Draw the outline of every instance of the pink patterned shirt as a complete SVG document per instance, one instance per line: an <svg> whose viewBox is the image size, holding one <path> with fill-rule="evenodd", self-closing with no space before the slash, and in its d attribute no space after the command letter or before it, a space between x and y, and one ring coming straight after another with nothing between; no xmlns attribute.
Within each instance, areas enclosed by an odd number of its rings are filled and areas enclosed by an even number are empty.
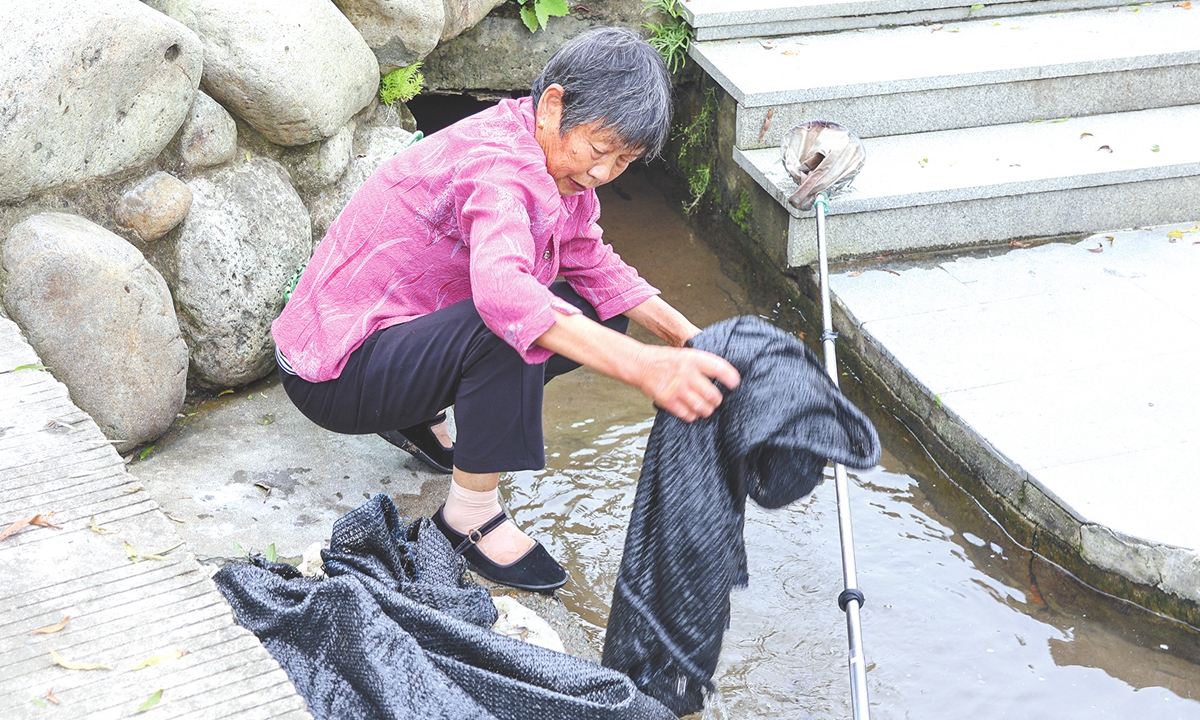
<svg viewBox="0 0 1200 720"><path fill-rule="evenodd" d="M546 167L544 153L535 140L532 100L507 100L418 142L385 162L355 193L328 231L305 270L288 304L271 328L278 349L298 376L315 383L338 377L349 355L372 333L471 298L487 327L517 350L528 363L545 362L553 353L532 343L555 323L554 311L573 315L579 311L550 292L548 286L560 275L606 319L629 310L658 293L602 241L599 200L592 189L568 198L560 195Z"/></svg>

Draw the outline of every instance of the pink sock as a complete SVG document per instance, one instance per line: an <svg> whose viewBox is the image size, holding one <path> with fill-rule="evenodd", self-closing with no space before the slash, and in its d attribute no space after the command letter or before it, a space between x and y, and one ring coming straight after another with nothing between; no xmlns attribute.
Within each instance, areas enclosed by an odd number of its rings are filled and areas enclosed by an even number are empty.
<svg viewBox="0 0 1200 720"><path fill-rule="evenodd" d="M448 496L443 509L443 517L451 528L461 533L465 533L481 526L502 511L498 498L498 488L482 492L465 489L452 480Z"/></svg>

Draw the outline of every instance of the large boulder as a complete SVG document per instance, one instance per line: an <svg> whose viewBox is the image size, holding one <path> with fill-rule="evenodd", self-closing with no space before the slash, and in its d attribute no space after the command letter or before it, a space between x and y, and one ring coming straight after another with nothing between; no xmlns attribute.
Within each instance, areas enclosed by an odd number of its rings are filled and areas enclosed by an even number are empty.
<svg viewBox="0 0 1200 720"><path fill-rule="evenodd" d="M2 261L7 278L2 300L8 313L22 328L40 357L69 389L74 402L91 415L103 431L122 451L161 435L173 421L185 398L188 351L181 337L169 290L161 275L125 240L81 217L62 213L41 213L15 226L3 246Z"/></svg>
<svg viewBox="0 0 1200 720"><path fill-rule="evenodd" d="M354 141L354 157L345 173L337 183L308 196L314 237L319 241L359 187L369 178L382 163L410 144L413 134L400 127L363 127Z"/></svg>
<svg viewBox="0 0 1200 720"><path fill-rule="evenodd" d="M150 4L184 23L200 37L204 55L203 90L243 119L274 143L287 146L307 144L336 133L354 114L369 103L379 86L379 67L369 47L345 16L328 0L147 0Z"/></svg>
<svg viewBox="0 0 1200 720"><path fill-rule="evenodd" d="M0 202L17 201L41 190L113 174L148 163L164 149L179 128L191 103L201 77L202 53L198 38L187 28L135 0L3 0L0 9L0 143Z"/></svg>
<svg viewBox="0 0 1200 720"><path fill-rule="evenodd" d="M182 226L148 249L148 258L162 273L173 293L183 335L191 352L191 380L200 387L219 388L243 385L267 374L273 367L273 344L268 328L283 307L285 285L312 253L312 237L308 212L290 184L285 168L265 157L225 166L207 176L194 177L188 184L194 201Z"/></svg>
<svg viewBox="0 0 1200 720"><path fill-rule="evenodd" d="M456 0L428 0L333 0L358 30L377 57L380 70L384 73L409 65L425 57L437 46L446 25L446 4L458 4Z"/></svg>

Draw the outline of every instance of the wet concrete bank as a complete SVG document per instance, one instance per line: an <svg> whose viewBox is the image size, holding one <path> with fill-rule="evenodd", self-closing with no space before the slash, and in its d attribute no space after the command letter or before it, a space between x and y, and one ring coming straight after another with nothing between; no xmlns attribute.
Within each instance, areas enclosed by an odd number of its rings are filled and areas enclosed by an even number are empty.
<svg viewBox="0 0 1200 720"><path fill-rule="evenodd" d="M980 258L941 258L923 267L877 267L834 273L838 323L846 342L883 386L893 393L919 435L944 447L945 464L965 468L964 484L1025 544L1106 591L1194 625L1200 624L1200 541L1190 512L1200 500L1194 483L1200 459L1194 431L1200 424L1200 382L1186 369L1200 344L1194 276L1200 265L1200 251L1178 227L1164 227L1102 235Z"/></svg>
<svg viewBox="0 0 1200 720"><path fill-rule="evenodd" d="M1191 486L1200 468L1197 445L1186 437L1200 426L1200 382L1186 368L1190 345L1200 343L1194 276L1200 271L1200 247L1186 225L1057 240L1045 249L1003 246L940 254L895 255L833 266L834 328L840 333L839 360L880 404L904 423L951 479L970 493L1018 542L1101 591L1195 626L1200 626L1200 555L1187 513L1200 501ZM920 274L962 259L958 266L978 261L971 280L990 286L1023 288L996 299L1039 303L1033 316L1017 315L997 320L1004 330L992 340L960 336L973 322L938 329L936 323L914 330L900 358L892 338L878 338L858 316L873 311L916 318L939 310L947 295L971 292L967 285L949 286L939 277L939 294L921 287ZM711 206L691 219L705 230L726 271L760 293L774 294L799 309L810 345L819 352L819 290L814 267L781 269L772 251L725 212ZM923 339L945 352L940 368L958 368L975 378L959 389L999 385L1014 378L995 375L998 347L1019 345L1024 351L1003 353L1030 383L1044 376L1042 392L974 405L968 418L956 410L954 393L939 389L940 378L927 376L918 358ZM876 277L908 284L871 293L853 291L853 284ZM1178 257L1151 259L1146 252L1124 252L1151 243L1178 251ZM1055 390L1054 374L1073 376L1071 388ZM1148 417L1140 410L1167 409L1173 414ZM1142 380L1154 376L1170 381L1152 388ZM678 181L663 173L662 182L679 190ZM1113 289L1106 281L1142 284ZM837 233L836 217L830 218L829 235ZM1106 332L1105 344L1086 341ZM1064 256L1074 244L1075 263ZM1022 453L1036 446L1037 459ZM1096 396L1084 405L1074 400Z"/></svg>

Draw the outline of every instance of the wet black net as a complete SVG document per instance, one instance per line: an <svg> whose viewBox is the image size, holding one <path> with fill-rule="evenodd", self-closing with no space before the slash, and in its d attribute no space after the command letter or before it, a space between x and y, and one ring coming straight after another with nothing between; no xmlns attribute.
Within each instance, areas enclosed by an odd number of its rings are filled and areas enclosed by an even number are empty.
<svg viewBox="0 0 1200 720"><path fill-rule="evenodd" d="M742 374L742 381L711 417L688 424L665 412L659 412L648 441L608 623L603 664L632 676L638 687L680 715L701 710L717 664L723 633L729 623L731 588L748 584L743 531L746 497L767 508L778 508L810 493L821 479L828 459L856 468L871 468L878 462L881 447L871 422L838 391L815 356L796 339L759 319L743 317L717 323L692 340L692 346L726 357Z"/></svg>
<svg viewBox="0 0 1200 720"><path fill-rule="evenodd" d="M489 630L497 615L486 589L464 580L462 561L453 553L448 542L427 518L401 521L391 500L381 494L335 523L330 549L323 553L328 580L303 579L292 566L258 560L253 564L229 564L213 577L233 608L239 623L255 633L288 674L315 718L487 720L576 718L602 720L663 720L674 717L662 705L639 692L628 677L574 657L507 638Z"/></svg>

